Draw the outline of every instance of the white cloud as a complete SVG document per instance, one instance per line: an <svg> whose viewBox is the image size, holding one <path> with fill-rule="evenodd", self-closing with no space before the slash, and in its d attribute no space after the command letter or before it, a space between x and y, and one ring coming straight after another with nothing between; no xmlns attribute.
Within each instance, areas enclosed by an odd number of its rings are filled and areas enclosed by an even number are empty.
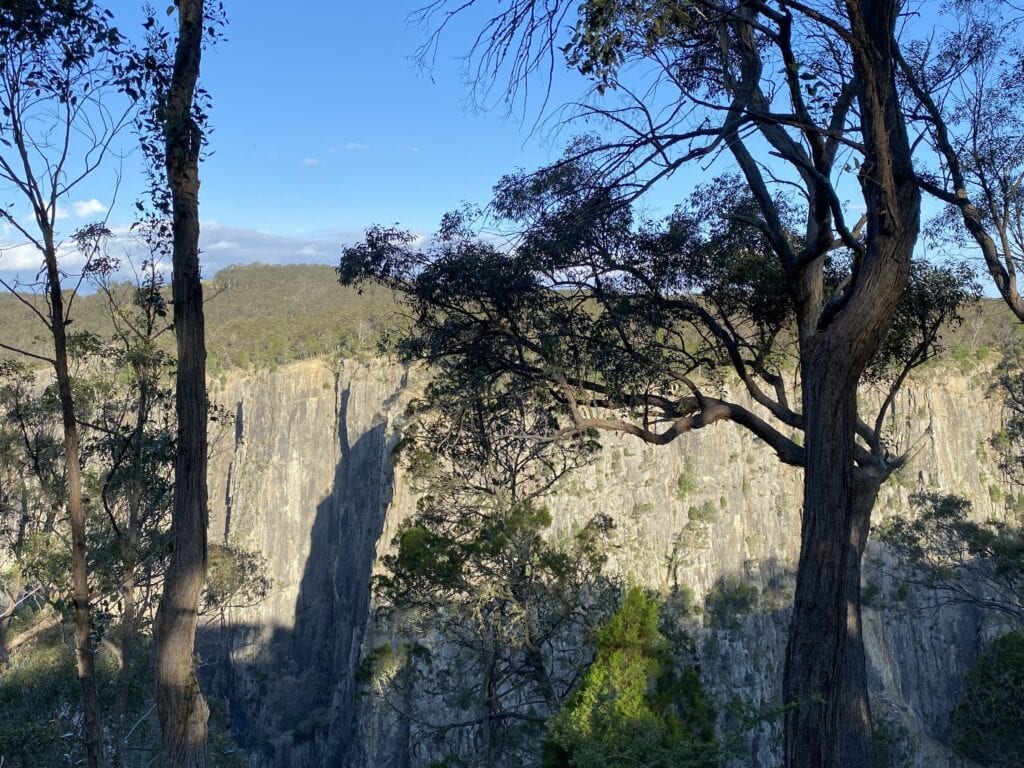
<svg viewBox="0 0 1024 768"><path fill-rule="evenodd" d="M22 278L28 278L40 271L43 263L42 253L33 245L29 243L0 243L0 273L19 273ZM57 253L58 261L62 269L74 269L81 266L84 262L84 258L70 242L64 242L58 246Z"/></svg>
<svg viewBox="0 0 1024 768"><path fill-rule="evenodd" d="M0 249L0 270L6 272L38 269L42 263L42 256L38 249L29 244L1 244Z"/></svg>
<svg viewBox="0 0 1024 768"><path fill-rule="evenodd" d="M105 213L108 208L96 198L92 198L86 201L75 201L72 206L77 217L84 218L91 215Z"/></svg>
<svg viewBox="0 0 1024 768"><path fill-rule="evenodd" d="M344 149L347 151L363 151L367 150L371 147L367 144L355 142L349 142L344 145Z"/></svg>
<svg viewBox="0 0 1024 768"><path fill-rule="evenodd" d="M237 242L221 240L208 245L204 246L202 250L215 252L217 251L238 250L239 246Z"/></svg>
<svg viewBox="0 0 1024 768"><path fill-rule="evenodd" d="M285 236L236 227L213 221L202 221L200 242L202 273L205 278L212 278L220 269L234 264L258 262L266 264L317 264L337 265L342 247L360 241L363 237L363 230L333 230L319 231L308 236ZM42 262L40 253L30 245L12 243L10 235L0 239L0 278L33 282ZM125 279L132 279L129 257L138 264L145 256L145 250L127 229L115 227L109 250L112 255L122 257L122 264L118 274ZM59 253L61 267L72 276L80 269L84 260L70 242L64 242ZM420 235L417 242L426 240Z"/></svg>
<svg viewBox="0 0 1024 768"><path fill-rule="evenodd" d="M68 219L70 215L67 210L58 204L56 207L56 211L55 220L59 221ZM33 222L35 221L33 213L29 213L24 218L25 221Z"/></svg>
<svg viewBox="0 0 1024 768"><path fill-rule="evenodd" d="M220 269L233 264L256 262L268 264L315 263L335 265L340 258L341 246L356 242L362 238L362 231L340 231L320 232L307 237L291 237L222 225L215 232L211 232L202 225L201 230L202 270L204 277L211 277Z"/></svg>
<svg viewBox="0 0 1024 768"><path fill-rule="evenodd" d="M312 157L308 157L303 160L303 164L307 166L315 166L319 164L319 159Z"/></svg>

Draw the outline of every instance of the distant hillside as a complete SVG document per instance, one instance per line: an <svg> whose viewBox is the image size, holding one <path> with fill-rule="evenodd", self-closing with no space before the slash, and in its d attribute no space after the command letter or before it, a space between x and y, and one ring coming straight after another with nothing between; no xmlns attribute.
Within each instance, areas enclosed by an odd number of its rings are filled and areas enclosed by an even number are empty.
<svg viewBox="0 0 1024 768"><path fill-rule="evenodd" d="M206 315L210 374L215 376L226 369L273 368L295 360L321 355L346 358L373 354L384 330L397 324L399 308L389 290L369 286L362 294L339 285L333 268L323 265L282 265L251 264L226 268L206 283ZM962 326L947 333L946 348L958 364L971 364L1015 339L1024 339L1024 326L1014 320L1000 300L984 299L976 310L969 311ZM8 294L0 293L0 341L43 354L51 350L43 327L19 299ZM88 330L106 338L112 331L105 300L98 295L82 295L73 302L71 330ZM173 347L173 340L168 333L165 344ZM42 308L39 297L32 300Z"/></svg>
<svg viewBox="0 0 1024 768"><path fill-rule="evenodd" d="M207 285L207 329L211 368L240 368L277 366L294 360L323 354L347 357L374 352L382 331L394 325L397 307L390 291L370 286L361 294L351 288L342 287L333 268L321 265L299 265L277 266L254 264L225 268Z"/></svg>
<svg viewBox="0 0 1024 768"><path fill-rule="evenodd" d="M253 264L226 268L205 284L209 368L212 376L228 368L272 367L303 358L320 355L349 357L373 352L384 328L393 324L397 307L389 291L371 287L361 293L341 286L332 267L321 265L277 265ZM0 341L44 355L52 350L43 325L17 297L0 292ZM87 330L106 338L113 331L104 297L92 293L73 299L70 330ZM42 310L45 306L39 297L25 297ZM173 340L168 333L165 344L173 347ZM128 286L123 287L125 297L130 295Z"/></svg>

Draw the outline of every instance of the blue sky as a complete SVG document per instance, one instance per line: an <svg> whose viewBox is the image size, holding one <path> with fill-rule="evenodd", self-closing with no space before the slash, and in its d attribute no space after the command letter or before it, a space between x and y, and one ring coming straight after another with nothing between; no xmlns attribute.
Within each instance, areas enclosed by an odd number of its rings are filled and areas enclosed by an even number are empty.
<svg viewBox="0 0 1024 768"><path fill-rule="evenodd" d="M530 121L508 116L500 107L484 112L469 109L459 58L467 46L470 19L445 39L430 73L415 65L413 56L429 32L408 19L420 2L360 3L310 0L283 14L279 3L249 0L228 3L227 39L205 54L202 80L214 98L209 156L202 169L201 216L210 226L203 239L210 262L237 259L337 261L340 241L351 241L371 223L398 224L423 234L435 230L442 214L466 201L486 202L498 177L518 167L537 168L560 153L560 143L542 139Z"/></svg>
<svg viewBox="0 0 1024 768"><path fill-rule="evenodd" d="M395 0L360 4L335 0L306 0L287 12L268 0L239 0L226 3L229 15L226 39L204 55L202 81L213 97L209 154L202 167L201 212L205 275L229 264L249 261L337 263L342 244L355 241L369 224L399 224L424 236L435 229L442 214L467 202L486 203L499 176L519 168L534 169L558 157L575 129L552 130L553 117L537 129L540 88L534 86L534 101L510 117L499 103L484 111L470 109L460 61L492 3L481 3L476 15L466 14L442 39L431 71L417 67L412 56L426 40L430 29L410 22L410 14L426 0ZM117 232L126 232L141 184L137 152L125 159L115 201L113 168L97 173L59 208L65 233L109 211L109 223ZM39 264L38 255L23 249L0 231L0 275ZM655 217L666 215L693 177L659 183L644 212ZM582 98L587 90L583 79L558 66L551 107ZM140 0L106 0L123 32L137 36L142 18ZM73 270L75 254L66 253L64 262ZM134 139L126 134L125 146L132 147Z"/></svg>
<svg viewBox="0 0 1024 768"><path fill-rule="evenodd" d="M307 236L361 229L370 223L399 221L414 229L433 229L442 213L463 201L484 199L499 175L518 165L535 166L550 156L522 123L496 112L474 113L465 110L466 93L455 58L466 41L452 39L444 48L431 77L417 69L410 58L427 33L410 25L406 16L417 4L400 2L354 4L338 2L306 2L301 12L279 13L280 4L250 0L231 4L228 40L209 53L204 63L204 80L214 97L212 156L204 167L203 215L231 225L268 230L284 236Z"/></svg>
<svg viewBox="0 0 1024 768"><path fill-rule="evenodd" d="M281 4L258 0L225 3L230 17L225 39L203 55L202 82L212 95L210 152L201 169L201 213L206 275L227 264L245 261L313 261L336 264L342 243L354 241L369 224L398 224L425 235L435 229L442 214L466 201L485 203L498 177L519 167L536 168L559 155L568 132L555 136L533 129L540 105L527 109L526 117L509 117L499 105L489 111L470 110L460 62L477 21L467 17L444 40L430 72L416 66L413 56L429 32L408 17L422 2L402 0L368 3L308 0L283 13ZM115 201L113 167L97 173L59 208L65 234L109 209L109 224L118 232L128 227L141 182L138 153L125 159ZM143 15L137 0L106 0L121 30L136 35ZM15 241L8 235L0 262L0 274L39 260L33 254L9 248ZM582 79L559 85L558 99L567 100L584 92Z"/></svg>

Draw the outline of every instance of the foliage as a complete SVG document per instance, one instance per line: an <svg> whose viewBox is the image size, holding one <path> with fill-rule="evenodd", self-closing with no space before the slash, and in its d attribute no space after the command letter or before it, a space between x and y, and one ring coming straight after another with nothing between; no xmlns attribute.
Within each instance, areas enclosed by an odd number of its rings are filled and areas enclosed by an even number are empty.
<svg viewBox="0 0 1024 768"><path fill-rule="evenodd" d="M320 357L332 363L373 354L385 333L395 323L393 302L387 292L380 290L338 292L329 279L329 269L321 266L250 264L222 269L209 284L210 299L207 306L209 350L213 372L236 368L273 368L303 358Z"/></svg>
<svg viewBox="0 0 1024 768"><path fill-rule="evenodd" d="M994 388L1001 397L1006 415L1003 430L992 438L992 444L998 454L1001 468L1010 480L1019 486L1024 484L1024 343L1014 340L1004 347L1002 357L996 370L997 382Z"/></svg>
<svg viewBox="0 0 1024 768"><path fill-rule="evenodd" d="M364 659L360 677L412 722L414 752L424 751L423 758L446 754L454 764L527 765L543 724L569 693L588 655L588 638L607 612L616 592L615 584L601 573L613 524L599 515L572 536L558 537L548 531L552 520L542 498L564 476L586 462L595 449L589 437L553 442L559 426L550 409L550 396L544 390L527 386L505 387L467 375L451 388L443 380L431 384L423 401L412 406L404 440L397 450L413 488L421 493L416 514L402 525L393 541L394 551L383 558L384 572L374 579L374 588L398 629L399 646L379 648Z"/></svg>
<svg viewBox="0 0 1024 768"><path fill-rule="evenodd" d="M436 241L425 249L411 247L409 236L395 229L372 228L363 244L346 249L339 271L343 284L381 283L405 295L416 325L395 335L397 351L406 359L425 360L475 371L480 375L518 377L553 386L559 408L580 429L595 427L624 432L658 445L724 418L738 421L766 441L785 463L803 464L803 445L789 436L802 423L785 396L782 373L793 352L794 311L792 297L753 198L735 176L699 188L663 223L638 221L587 159L571 159L584 150L573 146L564 161L540 172L507 176L498 184L493 209L498 225L518 233L512 249L499 249L492 241L476 238L465 213L447 216ZM934 266L916 261L892 330L872 363L872 376L897 390L910 370L938 353L942 330L959 321L963 307L975 299L978 290L965 266ZM731 370L770 417L768 421L719 395L723 377ZM848 263L840 251L825 260L826 290L839 291ZM799 207L782 197L775 201L787 238L795 238ZM875 448L881 450L883 417L893 403L889 397L874 422ZM588 415L587 407L610 409L607 419Z"/></svg>
<svg viewBox="0 0 1024 768"><path fill-rule="evenodd" d="M349 359L364 359L376 353L380 341L398 324L397 311L389 291L371 288L362 293L352 290L338 290L329 267L312 265L273 266L259 263L224 268L206 284L208 300L206 306L209 367L213 378L235 368L244 370L277 368L298 360L318 357L333 365ZM0 295L0 319L6 341L35 353L45 353L46 345L38 335L37 319L16 297ZM108 340L114 333L105 295L100 292L76 295L74 327ZM128 284L112 284L109 289L121 305L130 305L136 288ZM173 346L173 336L165 334L155 341L158 350L168 354ZM27 301L42 307L42 299L22 294ZM165 303L171 298L164 288L160 295Z"/></svg>
<svg viewBox="0 0 1024 768"><path fill-rule="evenodd" d="M115 142L129 124L134 105L121 93L132 48L111 21L113 15L90 0L9 0L0 11L0 177L10 198L0 201L0 219L37 251L41 262L56 258L58 207L83 181L101 169L116 151ZM54 267L41 270L34 288L50 290L52 282L63 279ZM10 292L16 287L4 280L0 282ZM27 203L31 215L24 216L21 208Z"/></svg>
<svg viewBox="0 0 1024 768"><path fill-rule="evenodd" d="M175 453L173 403L167 380L174 367L161 345L167 325L167 306L156 262L142 264L142 281L135 288L108 282L117 264L102 258L88 276L96 291L90 300L98 313L106 313L105 336L80 330L73 345L74 389L83 438L82 464L86 497L94 637L126 660L119 670L107 655L99 672L100 696L111 757L124 765L136 765L124 750L151 748L155 725L144 717L153 679L145 648L168 553L167 514L171 499L170 467ZM59 408L53 384L23 364L0 362L0 400L5 418L0 429L0 470L13 484L5 485L0 519L3 548L14 557L2 580L9 602L28 597L7 626L0 626L0 640L20 640L39 625L31 610L48 604L63 612L70 610L69 553L59 530L64 468L59 433ZM214 546L207 610L259 601L269 588L259 555L239 548ZM67 688L75 674L68 649L50 651L54 638L46 635L17 648L9 672L0 672L0 687L6 692L26 683L20 671L64 659L53 671L54 684ZM23 714L12 708L10 738L33 737L27 719L53 710L48 727L63 729L50 745L77 756L80 747L62 736L76 732L75 718L80 718L78 697L65 695ZM212 722L211 757L215 765L237 765L240 754L217 723ZM27 764L38 768L62 763L46 750ZM35 676L44 694L50 676Z"/></svg>
<svg viewBox="0 0 1024 768"><path fill-rule="evenodd" d="M896 311L892 326L866 375L869 380L883 380L924 363L939 354L943 350L942 339L963 324L964 313L974 308L979 300L981 291L973 270L965 263L955 263L939 266L923 260L914 262L908 282Z"/></svg>
<svg viewBox="0 0 1024 768"><path fill-rule="evenodd" d="M266 576L266 560L262 553L230 545L209 544L208 564L206 586L203 599L204 610L220 610L256 605L264 600L272 587L272 580Z"/></svg>
<svg viewBox="0 0 1024 768"><path fill-rule="evenodd" d="M920 139L929 152L921 153L920 186L946 207L929 225L928 234L943 248L961 251L966 244L977 246L997 289L1018 319L1024 320L1024 309L1017 283L1017 271L1024 253L1024 190L1021 183L1024 124L1019 106L1024 95L1024 71L1020 70L1022 18L1018 10L1000 3L961 2L957 6L958 21L928 41L906 47L906 57L900 64L907 88L914 100L913 121L923 128Z"/></svg>
<svg viewBox="0 0 1024 768"><path fill-rule="evenodd" d="M69 754L80 760L83 755L74 721L79 715L80 699L72 651L64 643L50 639L30 652L21 654L9 670L0 672L0 706L4 713L0 726L0 755L6 756L5 764L20 768L41 768L66 764L64 755Z"/></svg>
<svg viewBox="0 0 1024 768"><path fill-rule="evenodd" d="M689 667L677 673L667 641L659 630L659 603L638 587L628 590L621 605L598 633L595 659L584 676L580 687L552 720L544 748L544 768L626 768L641 765L651 768L708 768L722 764L720 749L714 735L715 714L707 701L696 668Z"/></svg>
<svg viewBox="0 0 1024 768"><path fill-rule="evenodd" d="M748 613L756 606L759 596L758 588L736 575L728 574L720 577L705 598L705 617L708 625L714 627L738 628L738 616Z"/></svg>
<svg viewBox="0 0 1024 768"><path fill-rule="evenodd" d="M577 538L579 562L574 563L540 535L552 522L540 499L566 474L585 464L597 446L587 435L563 442L550 439L559 429L549 394L530 386L496 387L470 376L432 382L425 400L409 408L414 421L406 428L403 443L396 449L408 465L412 486L422 492L416 515L404 524L396 537L397 552L384 558L387 574L377 578L377 591L391 603L407 607L426 601L458 599L479 589L481 581L491 581L496 573L527 571L536 576L568 577L574 568L599 570L603 560L599 540L610 531L610 521L598 519ZM468 402L466 392L477 393Z"/></svg>
<svg viewBox="0 0 1024 768"><path fill-rule="evenodd" d="M962 497L932 493L915 493L910 500L920 514L914 519L892 517L876 529L880 539L901 556L908 567L906 577L909 582L936 590L939 603L952 602L969 603L1005 616L1024 627L1024 604L1021 597L1024 584L1024 530L1019 524L998 520L979 522L971 519L972 504Z"/></svg>
<svg viewBox="0 0 1024 768"><path fill-rule="evenodd" d="M5 714L0 720L0 752L5 768L53 768L83 764L84 754L80 740L81 705L73 649L58 628L42 635L30 645L20 647L12 657L9 666L0 669L0 708ZM128 768L147 768L159 743L152 707L152 672L149 661L149 649L144 646L138 649L131 662L126 700L127 714L134 727L126 737L123 767ZM242 768L241 753L230 737L222 704L217 703L211 716L211 765L220 768ZM118 671L114 658L99 650L97 668L101 705L106 724L112 725L116 705Z"/></svg>
<svg viewBox="0 0 1024 768"><path fill-rule="evenodd" d="M782 694L787 701L819 699L823 709L786 711L786 765L873 763L869 720L842 716L852 699L867 710L867 680L861 671L846 675L847 656L864 652L842 616L860 611L856 588L871 507L881 485L903 462L886 427L899 388L911 370L936 352L939 330L975 292L963 272L912 261L920 218L920 184L908 124L918 119L903 50L911 48L914 25L902 24L898 1L794 4L583 0L509 0L493 11L471 45L470 67L487 85L510 73L513 95L533 72L553 73L561 53L596 91L579 109L606 132L571 144L562 160L532 174L516 173L499 182L484 225L456 216L443 219L438 239L424 250L411 247L411 236L397 229L373 228L363 243L346 250L338 271L344 284L378 281L405 294L416 326L396 346L406 358L463 367L495 379L525 379L553 390L567 429L624 432L656 446L727 419L754 434L785 464L805 468L801 553ZM666 221L648 222L635 217L629 206L669 175L703 177L723 159L739 171L697 186ZM865 415L857 387L868 370L887 387L877 412ZM435 1L427 6L445 20L484 3ZM788 358L802 392L791 404L784 375ZM851 540L855 551L832 562L814 554L848 552ZM507 237L473 236L486 226ZM557 36L567 24L573 31L567 46Z"/></svg>
<svg viewBox="0 0 1024 768"><path fill-rule="evenodd" d="M1019 767L1024 765L1024 634L1016 630L998 637L984 650L972 668L968 671L960 697L951 717L951 724L954 748L958 754L987 766Z"/></svg>

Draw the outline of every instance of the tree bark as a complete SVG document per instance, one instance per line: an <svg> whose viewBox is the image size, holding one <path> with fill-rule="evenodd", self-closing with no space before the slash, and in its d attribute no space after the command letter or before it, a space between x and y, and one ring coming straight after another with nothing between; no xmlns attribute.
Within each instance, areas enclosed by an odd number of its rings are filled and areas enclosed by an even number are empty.
<svg viewBox="0 0 1024 768"><path fill-rule="evenodd" d="M870 713L867 708L866 681L851 673L858 664L849 657L859 648L859 596L851 593L852 572L859 574L860 552L851 545L854 489L853 474L857 377L830 364L836 350L826 349L808 357L804 367L804 404L807 463L804 478L804 507L801 532L802 540L795 598L786 653L784 699L792 708L786 714L786 765L825 768L840 766L837 746L843 741L857 746L857 759L843 755L842 766L874 765L870 741ZM848 696L856 699L859 722L849 725L841 720ZM867 739L848 733L847 725L866 733Z"/></svg>
<svg viewBox="0 0 1024 768"><path fill-rule="evenodd" d="M138 646L137 639L136 576L135 571L138 564L137 551L138 553L137 517L133 509L128 525L128 541L120 541L121 559L125 574L120 587L122 602L122 612L120 634L118 649L118 673L113 720L113 747L111 761L112 768L123 768L125 761L125 739L129 698L134 666L134 660Z"/></svg>
<svg viewBox="0 0 1024 768"><path fill-rule="evenodd" d="M48 220L48 212L37 212L37 218L43 226L45 263L51 327L54 344L54 364L62 421L68 509L71 530L72 588L75 633L76 667L82 691L83 721L83 738L88 768L98 768L102 758L102 732L95 675L88 577L85 510L83 505L79 439L68 359L65 310L52 228L44 225Z"/></svg>
<svg viewBox="0 0 1024 768"><path fill-rule="evenodd" d="M207 396L205 382L205 341L202 286L198 256L199 219L198 214L198 157L203 136L192 116L192 107L200 65L204 15L203 0L177 0L179 29L173 73L165 105L166 168L172 203L173 251L172 291L178 359L176 379L177 449L171 531L172 551L157 616L155 631L157 699L165 765L169 768L205 768L207 761L207 731L208 709L199 687L194 662L194 646L200 596L205 582L207 561Z"/></svg>
<svg viewBox="0 0 1024 768"><path fill-rule="evenodd" d="M860 376L887 333L909 273L910 260L919 229L920 194L914 177L909 143L895 85L893 35L899 4L893 0L846 0L866 157L860 178L867 207L867 232L850 296L836 316L822 321L819 308L805 303L799 307L802 387L806 453L801 550L784 676L784 698L788 706L785 723L785 765L790 768L874 768L875 760L861 623L860 574L872 506L885 470L856 465L857 390Z"/></svg>
<svg viewBox="0 0 1024 768"><path fill-rule="evenodd" d="M139 646L139 611L137 597L137 571L139 563L145 493L142 445L145 433L145 427L153 406L153 379L145 365L136 359L132 364L140 388L135 413L131 453L131 479L127 496L128 517L119 541L119 550L124 576L120 586L122 609L119 651L119 670L113 722L114 744L111 762L113 768L122 768L125 762L126 734L129 695L135 666L134 662Z"/></svg>
<svg viewBox="0 0 1024 768"><path fill-rule="evenodd" d="M801 555L787 652L784 684L785 701L793 707L786 715L786 766L875 766L876 760L869 699L861 611L861 566L869 531L871 514L884 474L875 470L854 467L854 442L849 428L856 424L856 381L851 384L828 375L829 368L821 367L805 373L805 414L815 414L807 420L808 465L805 473Z"/></svg>
<svg viewBox="0 0 1024 768"><path fill-rule="evenodd" d="M871 513L884 477L872 471L858 470L855 475L855 483L851 507L852 519L849 529L848 554L846 572L847 616L847 631L846 678L842 685L839 754L844 762L849 759L854 764L875 766L876 762L871 714L867 684L867 662L863 636L861 608L861 566L869 532Z"/></svg>

